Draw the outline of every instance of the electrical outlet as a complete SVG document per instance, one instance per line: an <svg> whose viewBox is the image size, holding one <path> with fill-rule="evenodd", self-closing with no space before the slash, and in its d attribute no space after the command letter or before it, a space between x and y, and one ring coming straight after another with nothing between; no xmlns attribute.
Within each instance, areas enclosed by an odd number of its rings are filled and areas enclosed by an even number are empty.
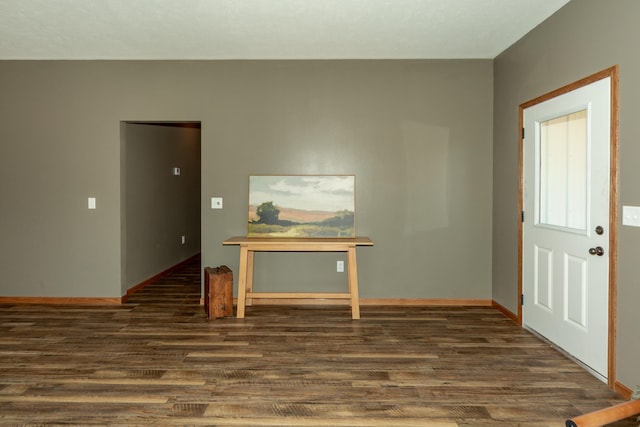
<svg viewBox="0 0 640 427"><path fill-rule="evenodd" d="M186 239L185 235L182 235L181 238L181 243L184 244L186 243Z"/></svg>
<svg viewBox="0 0 640 427"><path fill-rule="evenodd" d="M223 201L222 197L212 197L211 200L211 209L222 209L223 207Z"/></svg>
<svg viewBox="0 0 640 427"><path fill-rule="evenodd" d="M344 272L344 261L340 260L338 261L337 262L337 272Z"/></svg>
<svg viewBox="0 0 640 427"><path fill-rule="evenodd" d="M640 207L636 206L623 206L623 211L622 224L629 226L640 227Z"/></svg>

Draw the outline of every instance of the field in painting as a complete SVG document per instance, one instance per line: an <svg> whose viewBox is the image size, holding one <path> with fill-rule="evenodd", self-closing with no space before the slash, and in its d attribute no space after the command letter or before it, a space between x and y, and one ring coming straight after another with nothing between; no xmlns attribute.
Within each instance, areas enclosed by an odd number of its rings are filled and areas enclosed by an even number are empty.
<svg viewBox="0 0 640 427"><path fill-rule="evenodd" d="M252 205L249 209L248 236L258 237L262 236L279 237L354 237L355 235L353 212L349 211L334 212L316 211L307 211L299 209L285 208L277 208L279 213L278 218L276 223L264 223L260 222L260 217L257 213L257 206Z"/></svg>

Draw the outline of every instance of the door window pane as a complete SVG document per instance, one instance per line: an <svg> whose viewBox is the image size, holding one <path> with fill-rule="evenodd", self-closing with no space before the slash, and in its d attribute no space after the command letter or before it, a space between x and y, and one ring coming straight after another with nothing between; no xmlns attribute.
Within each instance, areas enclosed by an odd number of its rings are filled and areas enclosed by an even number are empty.
<svg viewBox="0 0 640 427"><path fill-rule="evenodd" d="M586 231L587 218L587 109L569 114L540 123L540 154L539 223L544 224Z"/></svg>

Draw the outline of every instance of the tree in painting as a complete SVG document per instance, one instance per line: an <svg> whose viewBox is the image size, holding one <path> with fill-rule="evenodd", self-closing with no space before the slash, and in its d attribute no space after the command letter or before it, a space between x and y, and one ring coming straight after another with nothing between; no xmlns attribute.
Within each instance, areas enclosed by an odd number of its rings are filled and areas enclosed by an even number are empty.
<svg viewBox="0 0 640 427"><path fill-rule="evenodd" d="M257 209L256 213L259 219L256 223L265 224L279 224L279 216L280 210L275 207L272 201L262 203Z"/></svg>

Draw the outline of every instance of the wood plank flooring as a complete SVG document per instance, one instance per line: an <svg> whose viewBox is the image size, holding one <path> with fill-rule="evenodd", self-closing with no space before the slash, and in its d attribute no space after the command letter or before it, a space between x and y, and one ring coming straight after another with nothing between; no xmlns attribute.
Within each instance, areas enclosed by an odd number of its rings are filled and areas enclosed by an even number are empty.
<svg viewBox="0 0 640 427"><path fill-rule="evenodd" d="M603 384L542 341L523 330L494 309L478 307L362 307L362 320L351 320L349 307L286 307L264 306L248 307L246 319L227 318L209 321L200 303L200 265L194 262L135 293L123 306L0 305L0 425L117 425L314 426L423 426L446 427L505 426L563 426L566 418L623 401ZM631 418L614 426L637 426Z"/></svg>

